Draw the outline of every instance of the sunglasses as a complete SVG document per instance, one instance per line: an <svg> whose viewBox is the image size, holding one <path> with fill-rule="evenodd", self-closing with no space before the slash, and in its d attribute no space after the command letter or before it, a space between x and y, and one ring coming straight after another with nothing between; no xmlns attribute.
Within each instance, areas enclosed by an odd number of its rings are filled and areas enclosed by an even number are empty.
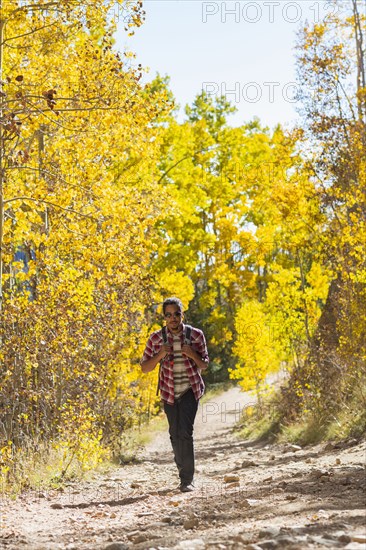
<svg viewBox="0 0 366 550"><path fill-rule="evenodd" d="M165 314L165 318L169 319L173 317L174 316L175 318L179 318L183 315L182 314L181 312L174 312L173 314L171 313L167 313Z"/></svg>

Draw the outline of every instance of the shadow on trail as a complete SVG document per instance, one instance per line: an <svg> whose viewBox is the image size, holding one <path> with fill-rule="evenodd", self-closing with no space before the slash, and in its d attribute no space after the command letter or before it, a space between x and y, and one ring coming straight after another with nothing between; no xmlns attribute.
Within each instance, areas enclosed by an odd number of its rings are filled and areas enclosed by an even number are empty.
<svg viewBox="0 0 366 550"><path fill-rule="evenodd" d="M127 497L121 500L105 500L103 501L91 500L88 502L82 502L75 504L64 504L62 508L74 509L78 509L93 508L100 505L117 506L125 506L142 500L146 500L150 496L146 494L135 497Z"/></svg>
<svg viewBox="0 0 366 550"><path fill-rule="evenodd" d="M366 502L364 489L365 479L365 470L358 467L353 467L334 472L330 471L329 475L323 476L325 479L319 479L318 474L313 472L298 475L299 479L295 481L291 480L284 487L284 492L299 496L310 495L314 495L322 499L322 504L319 508L326 507L333 510L354 509L364 509ZM275 484L278 486L278 479ZM364 517L366 520L366 513Z"/></svg>
<svg viewBox="0 0 366 550"><path fill-rule="evenodd" d="M80 509L93 508L101 505L104 506L126 506L137 502L146 500L151 497L151 494L148 492L141 495L136 496L126 497L122 499L102 500L95 500L93 499L88 502L82 502L74 504L65 504L61 507L71 509ZM169 495L174 492L174 488L161 489L163 490L154 491L157 495L164 496ZM175 491L178 493L178 490Z"/></svg>
<svg viewBox="0 0 366 550"><path fill-rule="evenodd" d="M230 442L226 444L215 444L211 446L207 446L203 449L198 447L195 452L197 459L208 458L218 453L229 452L231 455L236 454L240 454L241 451L245 451L248 447L253 448L253 442L247 442L238 444L234 444ZM264 446L262 444L258 444L258 449Z"/></svg>

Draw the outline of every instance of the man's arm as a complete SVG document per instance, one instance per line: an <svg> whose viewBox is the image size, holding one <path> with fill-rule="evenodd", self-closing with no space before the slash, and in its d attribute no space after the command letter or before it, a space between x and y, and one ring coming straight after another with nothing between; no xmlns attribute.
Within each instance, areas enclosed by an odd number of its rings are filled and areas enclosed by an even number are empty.
<svg viewBox="0 0 366 550"><path fill-rule="evenodd" d="M160 350L156 355L149 358L141 361L140 365L143 373L147 373L152 371L161 360L169 353L170 353L170 346L164 344Z"/></svg>
<svg viewBox="0 0 366 550"><path fill-rule="evenodd" d="M209 359L207 349L206 341L203 333L200 330L200 335L198 343L198 351L194 350L191 346L184 344L182 347L182 353L191 358L195 363L200 370L204 370L208 368L209 363Z"/></svg>

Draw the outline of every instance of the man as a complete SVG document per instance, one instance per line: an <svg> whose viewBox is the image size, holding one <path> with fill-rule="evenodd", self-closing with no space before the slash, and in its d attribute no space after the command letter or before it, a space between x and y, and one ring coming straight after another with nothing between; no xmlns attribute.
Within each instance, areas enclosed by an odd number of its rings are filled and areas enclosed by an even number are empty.
<svg viewBox="0 0 366 550"><path fill-rule="evenodd" d="M144 373L152 371L160 361L161 366L159 380L159 387L169 425L169 434L180 479L180 491L185 492L193 491L194 463L193 428L199 400L204 392L204 384L200 371L207 369L209 361L204 333L197 328L191 327L190 340L187 344L187 325L183 325L183 303L177 298L173 297L165 300L163 304L163 312L166 322L166 327L153 333L149 338L141 363L141 368Z"/></svg>

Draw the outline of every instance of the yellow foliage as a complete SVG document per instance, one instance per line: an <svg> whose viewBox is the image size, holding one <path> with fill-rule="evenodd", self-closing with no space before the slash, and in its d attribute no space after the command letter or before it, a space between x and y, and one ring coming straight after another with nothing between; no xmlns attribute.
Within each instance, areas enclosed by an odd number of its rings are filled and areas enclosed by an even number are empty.
<svg viewBox="0 0 366 550"><path fill-rule="evenodd" d="M36 1L30 5L5 2L1 15L4 32L2 78L1 174L7 173L0 186L4 223L1 248L4 271L1 335L4 376L0 380L1 399L17 395L14 412L19 421L4 428L16 445L39 438L47 441L57 433L56 444L65 449L65 462L71 454L84 467L90 467L101 458L104 444L132 420L155 411L155 400L144 399L147 388L136 360L140 334L145 326L144 309L153 296L148 271L151 251L155 248L154 223L163 201L156 180L162 129L157 121L168 114L172 106L165 92L140 85L141 71L130 64L129 57L113 49L115 24L109 14L114 2L57 2L52 10L45 10L43 1ZM140 3L124 6L128 29L138 26L144 17ZM113 397L122 394L124 398L114 407Z"/></svg>
<svg viewBox="0 0 366 550"><path fill-rule="evenodd" d="M159 276L158 282L159 286L159 291L156 295L155 299L157 303L162 302L167 296L179 296L186 310L194 295L194 289L192 280L182 271L177 271L174 269L165 269Z"/></svg>
<svg viewBox="0 0 366 550"><path fill-rule="evenodd" d="M279 369L280 360L276 347L272 339L271 329L262 305L256 301L248 301L241 306L237 313L235 321L236 334L237 334L235 343L233 350L238 359L238 364L234 369L230 369L230 377L239 380L240 385L244 391L255 389L259 390L265 379L268 374Z"/></svg>

